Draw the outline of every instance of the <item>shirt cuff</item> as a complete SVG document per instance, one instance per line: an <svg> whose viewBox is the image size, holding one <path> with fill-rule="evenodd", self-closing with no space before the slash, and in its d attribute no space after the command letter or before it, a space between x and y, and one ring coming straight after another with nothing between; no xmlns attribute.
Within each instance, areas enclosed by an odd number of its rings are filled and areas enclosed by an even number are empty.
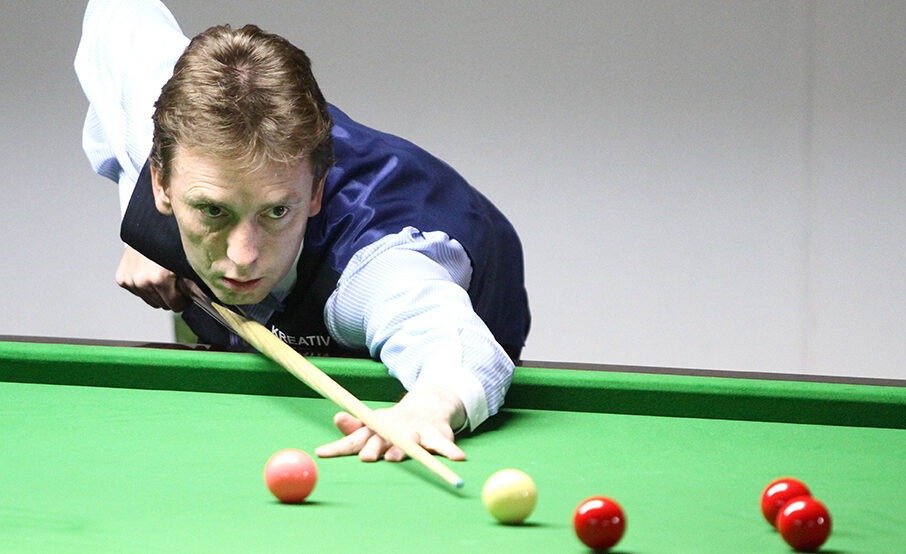
<svg viewBox="0 0 906 554"><path fill-rule="evenodd" d="M473 430L489 417L488 407L486 395L482 384L470 371L460 370L451 371L449 367L442 368L425 366L420 373L412 390L429 386L447 390L458 396L462 403L466 414L465 421L459 429L453 429L457 434L467 429Z"/></svg>

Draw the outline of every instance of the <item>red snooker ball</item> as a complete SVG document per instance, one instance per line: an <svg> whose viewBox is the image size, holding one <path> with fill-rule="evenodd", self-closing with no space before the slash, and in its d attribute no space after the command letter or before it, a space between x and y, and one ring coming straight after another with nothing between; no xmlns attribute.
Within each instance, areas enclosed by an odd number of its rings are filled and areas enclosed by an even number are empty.
<svg viewBox="0 0 906 554"><path fill-rule="evenodd" d="M791 499L802 496L811 496L809 489L799 480L792 478L782 478L774 481L767 486L763 492L761 499L761 509L765 518L772 526L776 526L776 522L777 516L783 506Z"/></svg>
<svg viewBox="0 0 906 554"><path fill-rule="evenodd" d="M777 527L784 540L797 551L815 551L827 540L831 530L831 520L829 512L821 502L809 496L803 496L789 501L782 509L777 518Z"/></svg>
<svg viewBox="0 0 906 554"><path fill-rule="evenodd" d="M615 501L605 496L595 496L587 499L578 506L573 519L575 531L579 539L587 546L595 550L606 550L614 546L624 534L626 522L622 507Z"/></svg>
<svg viewBox="0 0 906 554"><path fill-rule="evenodd" d="M285 449L274 454L265 465L264 478L267 487L280 502L289 504L302 503L314 488L317 478L317 470L314 460L306 453L297 449Z"/></svg>

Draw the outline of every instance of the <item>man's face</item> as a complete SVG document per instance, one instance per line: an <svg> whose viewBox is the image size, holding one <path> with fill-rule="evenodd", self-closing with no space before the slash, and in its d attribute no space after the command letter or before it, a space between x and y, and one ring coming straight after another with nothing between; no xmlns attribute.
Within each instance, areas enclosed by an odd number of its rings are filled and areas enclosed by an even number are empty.
<svg viewBox="0 0 906 554"><path fill-rule="evenodd" d="M191 266L220 301L229 304L250 304L260 302L292 268L304 236L308 218L318 213L323 189L323 180L313 195L313 176L308 161L292 164L271 164L252 172L235 169L231 164L179 146L175 154L169 185L164 187L155 171L151 171L157 209L163 213L175 215L183 246Z"/></svg>

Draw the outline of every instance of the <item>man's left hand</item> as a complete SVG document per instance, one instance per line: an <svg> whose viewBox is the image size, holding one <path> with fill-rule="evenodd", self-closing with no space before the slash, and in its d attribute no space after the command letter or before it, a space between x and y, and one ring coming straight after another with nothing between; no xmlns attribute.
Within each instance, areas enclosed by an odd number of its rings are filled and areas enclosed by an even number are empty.
<svg viewBox="0 0 906 554"><path fill-rule="evenodd" d="M465 461L465 454L454 442L454 429L460 428L465 421L466 414L461 399L449 391L434 387L416 387L394 406L374 411L385 421L409 436L417 443L430 452L444 456L455 461ZM317 456L325 458L358 454L362 461L373 462L382 458L388 461L401 461L407 457L402 450L375 433L355 417L345 412L338 412L334 418L334 423L346 437L319 447L315 451Z"/></svg>

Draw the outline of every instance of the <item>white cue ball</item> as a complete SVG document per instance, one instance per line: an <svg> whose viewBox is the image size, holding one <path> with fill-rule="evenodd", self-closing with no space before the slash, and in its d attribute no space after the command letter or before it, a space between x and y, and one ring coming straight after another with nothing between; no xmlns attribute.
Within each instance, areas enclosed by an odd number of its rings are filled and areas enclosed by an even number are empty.
<svg viewBox="0 0 906 554"><path fill-rule="evenodd" d="M514 469L504 469L495 473L488 478L482 490L482 501L489 513L500 522L506 524L517 524L523 522L532 512L537 502L537 489L532 479L524 472Z"/></svg>

